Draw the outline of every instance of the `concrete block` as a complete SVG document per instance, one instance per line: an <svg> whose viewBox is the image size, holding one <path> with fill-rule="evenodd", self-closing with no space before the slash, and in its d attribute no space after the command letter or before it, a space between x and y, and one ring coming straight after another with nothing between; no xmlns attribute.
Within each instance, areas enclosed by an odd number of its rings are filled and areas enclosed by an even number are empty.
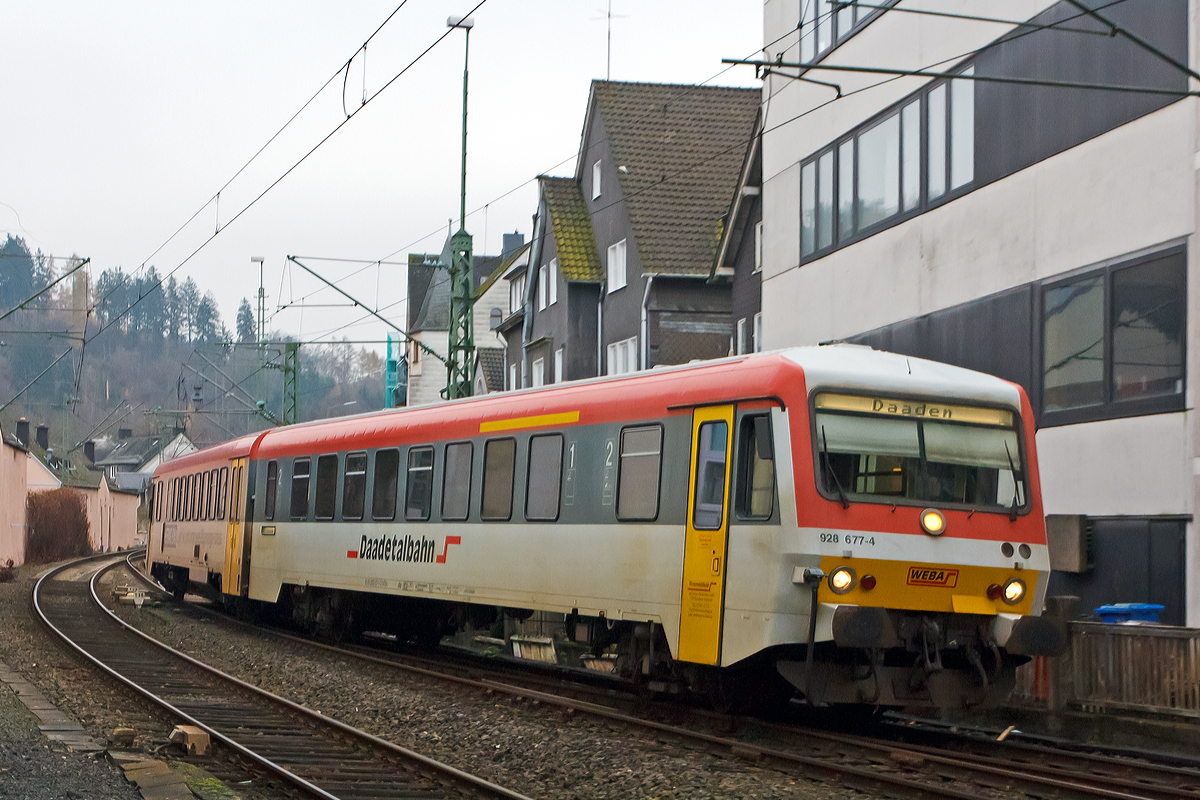
<svg viewBox="0 0 1200 800"><path fill-rule="evenodd" d="M171 741L182 746L189 755L206 755L210 745L210 737L208 733L195 726L181 725L174 728L169 737Z"/></svg>

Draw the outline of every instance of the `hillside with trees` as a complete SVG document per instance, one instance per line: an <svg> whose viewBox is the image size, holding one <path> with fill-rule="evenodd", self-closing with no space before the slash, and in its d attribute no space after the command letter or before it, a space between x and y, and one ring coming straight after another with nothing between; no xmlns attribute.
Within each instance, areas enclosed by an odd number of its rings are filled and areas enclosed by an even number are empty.
<svg viewBox="0 0 1200 800"><path fill-rule="evenodd" d="M0 248L0 415L0 427L11 433L20 417L49 425L52 447L81 448L83 441L131 427L137 434L152 434L183 426L196 444L211 444L272 425L269 416L283 417L282 370L284 334L271 331L264 346L255 344L257 323L248 299L241 300L231 332L224 323L214 295L189 276L181 282L150 268L131 274L118 267L100 270L93 286L79 257L57 258L29 249L22 238L9 235ZM377 353L345 343L300 346L298 409L301 420L369 411L383 407L384 362Z"/></svg>

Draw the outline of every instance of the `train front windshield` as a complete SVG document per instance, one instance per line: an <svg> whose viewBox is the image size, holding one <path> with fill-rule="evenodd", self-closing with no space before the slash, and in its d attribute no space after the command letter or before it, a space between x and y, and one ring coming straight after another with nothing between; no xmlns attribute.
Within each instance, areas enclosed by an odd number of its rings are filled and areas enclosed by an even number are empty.
<svg viewBox="0 0 1200 800"><path fill-rule="evenodd" d="M949 504L996 511L1024 509L1029 504L1016 415L1008 410L893 398L823 393L817 395L814 404L814 440L820 486L833 499L918 504Z"/></svg>

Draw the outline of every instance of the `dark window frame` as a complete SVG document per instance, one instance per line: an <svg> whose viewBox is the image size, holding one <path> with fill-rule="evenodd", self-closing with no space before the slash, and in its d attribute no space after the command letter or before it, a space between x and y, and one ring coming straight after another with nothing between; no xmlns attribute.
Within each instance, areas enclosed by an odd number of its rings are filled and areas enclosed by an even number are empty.
<svg viewBox="0 0 1200 800"><path fill-rule="evenodd" d="M809 425L814 483L819 495L827 501L841 503L842 498L835 487L825 485L827 480L822 458L822 445L817 425L816 399L818 394L829 393L871 397L876 394L848 388L824 386L812 389L808 396ZM1013 414L1013 429L1016 434L1022 476L1021 503L1015 510L1020 517L1030 513L1033 507L1030 495L1029 449L1026 440L1023 413L1003 404L961 399L947 399L950 404L1007 411ZM894 497L857 495L843 488L849 502L875 505L917 507L928 507L932 504L940 508L965 510L974 513L1006 514L1011 512L1005 508L978 507L974 505L949 502L935 502ZM886 398L919 402L941 402L944 398L896 393L887 393ZM834 413L844 416L870 417L875 415L839 411ZM988 427L970 423L950 422L954 425L966 427ZM923 418L911 417L895 417L918 422Z"/></svg>
<svg viewBox="0 0 1200 800"><path fill-rule="evenodd" d="M843 9L833 10L832 0L825 0L830 7L830 45L822 51L816 42L818 21L816 0L801 0L800 18L797 25L802 41L804 36L804 14L805 4L810 4L813 10L812 30L814 55L812 63L820 62L899 2L899 0L880 0L875 4L884 7L878 8L860 8L855 0L848 0L844 8L851 11L852 24L844 31L840 31L840 21L845 18L838 13ZM799 60L804 61L803 49Z"/></svg>
<svg viewBox="0 0 1200 800"><path fill-rule="evenodd" d="M221 467L219 472L220 494L220 506L218 518L224 520L226 516L229 494L230 494L229 479L229 467Z"/></svg>
<svg viewBox="0 0 1200 800"><path fill-rule="evenodd" d="M395 447L376 450L369 466L372 494L371 501L372 521L394 521L399 507L400 475L400 449ZM387 515L379 513L379 499L386 496L379 491L379 468L380 456L393 453L395 457L395 486L390 494L391 514Z"/></svg>
<svg viewBox="0 0 1200 800"><path fill-rule="evenodd" d="M754 427L758 418L766 418L769 431L773 434L774 428L770 412L746 412L737 422L736 458L734 476L735 485L734 500L734 520L760 522L771 520L774 516L777 508L778 484L778 471L774 456L770 460L772 464L772 484L770 492L771 507L767 514L759 515L750 513L751 495L749 491L752 483L750 472L750 452L747 441L756 443ZM757 454L757 445L753 451ZM746 428L750 429L747 435Z"/></svg>
<svg viewBox="0 0 1200 800"><path fill-rule="evenodd" d="M352 451L345 454L341 485L342 491L340 505L340 519L344 521L361 521L365 518L366 504L367 476L369 471L369 458L366 451ZM353 509L347 514L347 500L349 493L351 476L358 476L362 483L359 499L361 503L355 516ZM351 459L357 459L362 458L362 471L351 472Z"/></svg>
<svg viewBox="0 0 1200 800"><path fill-rule="evenodd" d="M434 476L436 465L436 449L431 445L409 447L406 460L404 500L404 521L409 522L420 522L427 521L431 518L433 506L434 484ZM412 493L414 489L413 471L422 472L429 471L427 495L424 499L424 509L423 516L419 514L410 516ZM418 467L414 469L413 462L414 456L427 453L430 459L428 467Z"/></svg>
<svg viewBox="0 0 1200 800"><path fill-rule="evenodd" d="M480 498L480 519L489 522L506 522L511 520L514 506L513 499L515 492L515 469L519 447L516 437L507 436L489 439L484 442L484 453L482 461L481 487ZM489 516L485 514L489 483L487 482L488 451L491 445L502 442L512 442L513 450L509 473L508 508L507 516Z"/></svg>
<svg viewBox="0 0 1200 800"><path fill-rule="evenodd" d="M266 472L265 500L263 509L265 521L273 521L275 518L278 487L279 469L277 460L271 460L267 462Z"/></svg>
<svg viewBox="0 0 1200 800"><path fill-rule="evenodd" d="M799 162L799 201L800 205L799 248L801 265L814 261L937 208L980 187L974 163L972 179L958 188L951 189L952 149L952 79L940 79L931 82L893 103L827 144L815 150ZM858 164L860 157L859 138L887 120L896 116L899 130L898 179L898 212L864 227L860 227L858 217ZM945 97L945 190L938 197L931 199L928 192L929 160L929 93L944 85ZM833 163L832 177L833 199L831 210L832 236L830 246L819 247L820 168L819 159L827 153L832 153ZM853 218L849 233L843 236L841 214L842 145L852 141L851 187L853 194L849 208ZM814 199L814 249L806 254L804 247L804 170L811 164L815 178ZM918 200L912 209L904 209L904 170L906 149L911 146L917 147L919 177ZM913 102L918 102L919 129L916 143L906 143L903 127L903 109ZM949 71L960 73L974 69L974 60L966 59ZM975 161L975 149L973 145L972 156Z"/></svg>
<svg viewBox="0 0 1200 800"><path fill-rule="evenodd" d="M310 507L312 503L312 460L310 456L294 457L292 464L289 498L289 516L292 521L307 521L310 515ZM297 514L297 496L296 489L298 476L296 470L298 464L304 464L306 468L304 479L305 490L304 495L304 507L303 514Z"/></svg>
<svg viewBox="0 0 1200 800"><path fill-rule="evenodd" d="M313 520L318 521L330 521L335 519L337 511L338 487L341 469L341 459L338 453L327 453L317 456L315 491L309 490L313 497ZM332 460L332 475L327 480L329 485L323 487L322 480L328 473L322 469L323 465L327 467ZM332 489L332 497L323 497L327 494ZM321 502L327 499L327 507Z"/></svg>
<svg viewBox="0 0 1200 800"><path fill-rule="evenodd" d="M441 521L466 521L470 514L470 504L473 486L473 474L474 460L473 455L474 443L470 441L448 442L443 448L443 478L441 504ZM457 515L451 516L447 514L446 504L448 495L446 483L449 478L449 468L448 470L450 447L468 447L468 462L467 475L466 502L461 516Z"/></svg>
<svg viewBox="0 0 1200 800"><path fill-rule="evenodd" d="M719 516L715 525L702 525L699 520L702 513L700 501L702 493L702 485L707 474L698 468L689 478L692 501L691 527L698 531L718 531L728 529L730 492L729 481L733 474L729 460L734 454L731 440L734 434L731 424L724 418L703 420L693 435L693 444L698 444L706 427L724 426L725 430L724 458L720 462L723 468L721 487L721 502L715 506L719 511ZM701 462L697 460L695 467L700 468Z"/></svg>
<svg viewBox="0 0 1200 800"><path fill-rule="evenodd" d="M562 498L562 484L564 467L565 439L564 434L557 432L551 432L532 435L529 439L527 445L527 460L524 514L525 521L542 522L554 522L558 520L561 514ZM555 511L554 516L540 517L531 517L529 512L530 492L530 487L532 483L534 443L535 440L557 438L559 445L558 489L556 494Z"/></svg>
<svg viewBox="0 0 1200 800"><path fill-rule="evenodd" d="M1186 300L1183 305L1181 324L1181 363L1183 391L1173 394L1124 400L1114 399L1112 391L1113 369L1113 277L1118 272L1171 257L1181 257L1186 299L1188 276L1187 245L1178 244L1093 269L1077 272L1069 276L1041 282L1036 293L1035 346L1038 416L1039 428L1181 411L1185 410L1188 384L1188 317ZM1045 410L1045 292L1096 277L1102 278L1103 298L1103 369L1102 373L1103 401L1096 405L1077 408Z"/></svg>
<svg viewBox="0 0 1200 800"><path fill-rule="evenodd" d="M615 494L613 508L617 521L642 522L653 522L657 520L662 511L662 500L661 496L665 442L665 429L661 423L654 423L623 426L617 438L616 446L617 470ZM627 431L635 430L657 428L659 433L658 470L655 509L654 515L649 517L621 516L620 490L623 467L623 450L624 436ZM687 479L690 484L691 477Z"/></svg>

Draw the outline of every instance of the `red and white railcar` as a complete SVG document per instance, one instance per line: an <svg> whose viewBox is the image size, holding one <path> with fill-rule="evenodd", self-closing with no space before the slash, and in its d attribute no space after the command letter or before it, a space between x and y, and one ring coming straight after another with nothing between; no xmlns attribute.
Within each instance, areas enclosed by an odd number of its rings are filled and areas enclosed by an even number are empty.
<svg viewBox="0 0 1200 800"><path fill-rule="evenodd" d="M567 636L617 653L623 673L659 684L783 686L816 702L950 706L994 701L1006 695L1016 663L1059 646L1061 632L1039 616L1049 569L1030 406L1019 386L979 373L847 344L747 356L422 407L300 424L249 436L169 462L156 471L149 557L153 573L179 593L190 585L236 602L277 603L295 618L327 631L377 630L432 640L468 624L483 626L498 613L555 612L564 615Z"/></svg>

